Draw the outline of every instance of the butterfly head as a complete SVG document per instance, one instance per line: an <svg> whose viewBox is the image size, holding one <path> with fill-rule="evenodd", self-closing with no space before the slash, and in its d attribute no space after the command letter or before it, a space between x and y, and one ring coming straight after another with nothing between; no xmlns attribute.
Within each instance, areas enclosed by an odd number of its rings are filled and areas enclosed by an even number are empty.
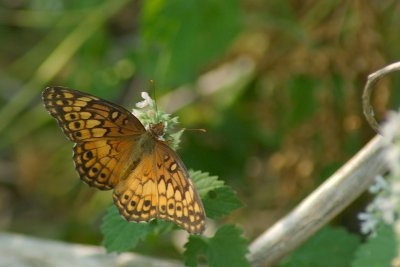
<svg viewBox="0 0 400 267"><path fill-rule="evenodd" d="M164 133L165 126L163 122L159 122L154 124L150 122L148 130L153 136L157 138L161 137Z"/></svg>
<svg viewBox="0 0 400 267"><path fill-rule="evenodd" d="M139 119L139 120L144 126L147 132L154 138L160 141L164 141L168 143L173 149L177 149L180 141L180 137L184 130L174 131L177 127L178 123L178 117L173 117L167 113L157 109L155 102L147 93L143 92L142 96L144 100L136 104L136 108L132 110L132 114Z"/></svg>

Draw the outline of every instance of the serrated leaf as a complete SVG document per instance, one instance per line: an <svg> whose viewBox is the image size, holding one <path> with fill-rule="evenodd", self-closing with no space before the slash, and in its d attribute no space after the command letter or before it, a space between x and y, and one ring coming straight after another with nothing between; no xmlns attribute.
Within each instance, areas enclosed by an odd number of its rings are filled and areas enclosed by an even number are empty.
<svg viewBox="0 0 400 267"><path fill-rule="evenodd" d="M188 240L188 241L185 245L185 250L184 254L185 266L193 267L197 267L198 265L198 257L201 255L205 255L207 250L207 246L208 246L204 237L191 235Z"/></svg>
<svg viewBox="0 0 400 267"><path fill-rule="evenodd" d="M227 186L223 186L210 191L207 194L203 199L203 203L207 216L207 217L215 219L227 215L234 210L243 207L243 205L237 197L235 193L231 188Z"/></svg>
<svg viewBox="0 0 400 267"><path fill-rule="evenodd" d="M170 136L170 140L172 140L172 144L171 145L174 150L176 150L180 147L179 146L181 139L181 137L184 131L184 129L181 129L181 130L174 133L171 133Z"/></svg>
<svg viewBox="0 0 400 267"><path fill-rule="evenodd" d="M394 232L391 226L385 224L380 227L376 232L376 236L370 237L366 243L361 245L355 254L355 258L351 266L354 267L376 267L391 266L391 262L396 255L396 240Z"/></svg>
<svg viewBox="0 0 400 267"><path fill-rule="evenodd" d="M107 252L123 252L135 247L137 243L145 238L153 229L152 225L148 223L142 223L128 222L121 217L116 207L112 206L107 210L107 214L104 216L103 221L101 228L103 235L103 242Z"/></svg>
<svg viewBox="0 0 400 267"><path fill-rule="evenodd" d="M246 258L247 248L247 240L241 237L242 231L234 226L232 225L225 225L219 229L213 237L208 239L197 236L191 236L188 242L185 246L186 250L184 254L185 262L186 266L195 267L197 266L197 261L198 257L203 256L210 267L245 267L250 265Z"/></svg>
<svg viewBox="0 0 400 267"><path fill-rule="evenodd" d="M211 267L241 267L250 266L245 256L248 252L247 245L247 240L241 237L242 231L234 226L232 225L225 225L218 230L214 237L210 239L209 245L209 249L207 255L207 259Z"/></svg>
<svg viewBox="0 0 400 267"><path fill-rule="evenodd" d="M190 170L189 173L197 191L202 199L203 204L205 208L207 217L212 218L219 218L228 214L232 211L243 206L243 205L237 197L234 191L228 186L224 185L224 181L218 180L218 176L209 176L209 173L205 172L197 171Z"/></svg>
<svg viewBox="0 0 400 267"><path fill-rule="evenodd" d="M214 189L224 186L224 181L220 180L219 181L217 176L210 176L208 172L195 171L191 170L190 169L189 174L195 186L195 187L201 198L205 197L208 192Z"/></svg>
<svg viewBox="0 0 400 267"><path fill-rule="evenodd" d="M336 267L340 266L343 267L350 266L351 260L360 242L357 236L349 233L345 230L341 228L334 228L326 227L320 231L280 264L279 267Z"/></svg>
<svg viewBox="0 0 400 267"><path fill-rule="evenodd" d="M106 214L103 218L103 222L101 228L103 235L103 243L108 253L109 252L125 252L135 247L139 241L143 240L151 233L155 233L157 234L170 231L176 227L173 223L157 220L146 223L129 222L122 218L115 206L113 206L108 209Z"/></svg>

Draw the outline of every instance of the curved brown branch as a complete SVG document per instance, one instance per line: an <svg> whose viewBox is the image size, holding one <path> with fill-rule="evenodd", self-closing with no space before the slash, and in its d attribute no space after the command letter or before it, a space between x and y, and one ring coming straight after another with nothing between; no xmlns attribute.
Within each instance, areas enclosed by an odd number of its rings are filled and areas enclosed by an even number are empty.
<svg viewBox="0 0 400 267"><path fill-rule="evenodd" d="M400 62L396 62L385 67L369 75L367 81L366 85L365 85L362 98L363 110L366 119L372 128L378 133L380 132L379 130L379 126L375 118L375 114L374 113L373 108L370 102L370 99L372 92L373 89L376 84L383 76L387 75L392 72L400 70Z"/></svg>

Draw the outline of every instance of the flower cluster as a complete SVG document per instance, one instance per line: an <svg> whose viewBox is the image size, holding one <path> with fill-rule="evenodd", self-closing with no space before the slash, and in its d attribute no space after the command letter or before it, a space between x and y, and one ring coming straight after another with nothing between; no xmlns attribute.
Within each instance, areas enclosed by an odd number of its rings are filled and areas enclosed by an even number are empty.
<svg viewBox="0 0 400 267"><path fill-rule="evenodd" d="M136 108L132 110L132 114L136 116L148 130L149 124L155 124L161 121L164 123L164 135L160 137L160 139L169 142L173 149L177 149L179 145L181 136L185 129L183 129L176 131L178 124L178 117L171 117L171 115L157 109L155 101L151 98L147 92L142 92L141 94L143 101L137 103Z"/></svg>
<svg viewBox="0 0 400 267"><path fill-rule="evenodd" d="M382 223L393 225L398 224L400 208L400 112L390 112L388 115L387 120L382 127L382 136L384 137L385 143L384 155L389 169L389 174L384 178L381 176L377 176L375 180L375 184L370 187L369 191L377 196L375 198L368 206L365 212L359 214L359 218L362 222L361 229L362 233L369 233L374 234L378 225Z"/></svg>

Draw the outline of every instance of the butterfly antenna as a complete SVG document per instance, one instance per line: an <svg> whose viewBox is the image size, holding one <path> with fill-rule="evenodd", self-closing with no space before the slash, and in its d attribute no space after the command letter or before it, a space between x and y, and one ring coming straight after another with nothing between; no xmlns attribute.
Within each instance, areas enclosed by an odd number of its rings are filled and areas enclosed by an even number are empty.
<svg viewBox="0 0 400 267"><path fill-rule="evenodd" d="M206 133L206 129L202 128L182 128L183 130L188 131L199 131L203 133Z"/></svg>
<svg viewBox="0 0 400 267"><path fill-rule="evenodd" d="M154 80L150 80L150 86L153 96L155 106L155 110L158 115L158 111L156 97L156 91L155 89L156 85Z"/></svg>

